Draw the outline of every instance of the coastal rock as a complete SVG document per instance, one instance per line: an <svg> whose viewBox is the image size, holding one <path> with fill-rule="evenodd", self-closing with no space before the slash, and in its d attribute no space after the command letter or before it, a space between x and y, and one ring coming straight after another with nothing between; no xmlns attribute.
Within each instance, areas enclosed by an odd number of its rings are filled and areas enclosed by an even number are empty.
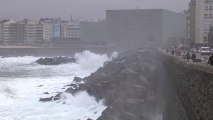
<svg viewBox="0 0 213 120"><path fill-rule="evenodd" d="M44 92L44 94L49 94L49 92Z"/></svg>
<svg viewBox="0 0 213 120"><path fill-rule="evenodd" d="M157 61L154 54L149 51L138 51L136 52L130 52L122 54L117 58L105 63L103 67L99 68L95 73L93 73L88 77L84 78L85 82L82 86L76 88L76 85L73 85L66 90L71 93L75 93L82 90L86 90L88 94L94 96L97 101L104 100L104 104L108 107L102 114L98 120L150 120L148 114L153 112L154 113L156 109L156 104L157 99L156 94L157 88L156 90L157 72ZM76 77L76 81L80 81L82 80Z"/></svg>
<svg viewBox="0 0 213 120"><path fill-rule="evenodd" d="M83 79L79 77L74 77L73 82L79 83L84 82L84 79Z"/></svg>
<svg viewBox="0 0 213 120"><path fill-rule="evenodd" d="M108 107L97 120L152 120L149 117L150 113L156 112L157 102L157 88L156 86L158 78L157 73L158 72L157 67L157 62L156 54L149 51L131 51L126 53L121 54L116 58L111 61L106 62L103 67L99 68L96 72L85 78L81 79L82 78L75 77L72 84L66 86L65 92L75 95L78 91L87 91L88 94L95 97L97 101L104 100L104 104ZM56 96L52 98L53 100Z"/></svg>
<svg viewBox="0 0 213 120"><path fill-rule="evenodd" d="M58 93L56 96L52 96L48 98L40 98L39 101L42 102L47 102L60 100L61 96L62 93Z"/></svg>
<svg viewBox="0 0 213 120"><path fill-rule="evenodd" d="M65 64L69 63L76 62L76 59L75 58L63 57L55 57L51 58L45 57L47 58L41 58L36 61L36 63L40 64L41 65L56 65Z"/></svg>

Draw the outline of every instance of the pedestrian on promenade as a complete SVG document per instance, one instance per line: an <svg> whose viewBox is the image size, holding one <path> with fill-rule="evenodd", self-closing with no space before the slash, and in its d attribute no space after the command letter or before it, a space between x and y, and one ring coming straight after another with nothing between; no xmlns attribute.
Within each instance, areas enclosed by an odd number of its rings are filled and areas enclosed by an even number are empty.
<svg viewBox="0 0 213 120"><path fill-rule="evenodd" d="M192 59L193 64L196 60L196 56L194 52L193 52L191 57Z"/></svg>
<svg viewBox="0 0 213 120"><path fill-rule="evenodd" d="M170 50L166 49L166 53L170 52L168 51Z"/></svg>
<svg viewBox="0 0 213 120"><path fill-rule="evenodd" d="M175 55L175 50L172 50L171 53L173 55Z"/></svg>
<svg viewBox="0 0 213 120"><path fill-rule="evenodd" d="M189 51L188 53L187 51L186 58L188 62L190 58L190 56Z"/></svg>
<svg viewBox="0 0 213 120"><path fill-rule="evenodd" d="M209 66L213 66L213 52L209 58L208 63L209 64L211 65Z"/></svg>

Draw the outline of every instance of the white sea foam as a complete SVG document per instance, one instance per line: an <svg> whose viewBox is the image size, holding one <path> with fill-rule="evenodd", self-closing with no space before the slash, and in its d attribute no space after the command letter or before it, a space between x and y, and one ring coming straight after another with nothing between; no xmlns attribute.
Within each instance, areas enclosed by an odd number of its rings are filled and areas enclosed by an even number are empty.
<svg viewBox="0 0 213 120"><path fill-rule="evenodd" d="M61 100L52 102L42 103L37 100L42 97L49 97L55 95L60 92L64 91L65 87L64 86L72 82L74 76L85 77L89 75L103 65L104 62L110 60L110 57L107 57L107 55L100 55L92 53L89 51L84 51L86 52L79 53L74 56L77 58L77 63L66 64L57 66L44 66L36 64L31 64L39 58L35 57L18 57L0 58L0 100L1 98L0 107L0 120L75 120L79 119L82 120L86 120L87 118L96 119L100 116L102 111L106 108L101 102L97 103L93 97L89 96L86 92L82 92L74 96L67 94L61 94L63 95ZM50 94L44 94L44 92L48 92Z"/></svg>

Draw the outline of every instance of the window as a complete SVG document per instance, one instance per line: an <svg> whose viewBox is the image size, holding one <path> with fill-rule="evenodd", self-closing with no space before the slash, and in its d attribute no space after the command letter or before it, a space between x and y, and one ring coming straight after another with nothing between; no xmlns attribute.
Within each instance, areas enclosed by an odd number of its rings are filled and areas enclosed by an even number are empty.
<svg viewBox="0 0 213 120"><path fill-rule="evenodd" d="M209 6L209 10L212 10L212 6Z"/></svg>
<svg viewBox="0 0 213 120"><path fill-rule="evenodd" d="M209 16L209 18L212 18L212 13L210 13Z"/></svg>
<svg viewBox="0 0 213 120"><path fill-rule="evenodd" d="M204 14L204 18L208 18L208 14Z"/></svg>
<svg viewBox="0 0 213 120"><path fill-rule="evenodd" d="M205 10L208 10L208 6L205 6Z"/></svg>

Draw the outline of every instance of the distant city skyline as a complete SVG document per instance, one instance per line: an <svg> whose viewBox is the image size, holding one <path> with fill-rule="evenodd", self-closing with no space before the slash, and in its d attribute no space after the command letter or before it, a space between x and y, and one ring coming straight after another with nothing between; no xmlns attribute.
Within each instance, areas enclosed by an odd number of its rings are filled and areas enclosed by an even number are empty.
<svg viewBox="0 0 213 120"><path fill-rule="evenodd" d="M60 17L67 20L71 18L71 13L74 19L82 20L89 19L87 20L104 19L105 17L105 10L116 9L136 9L137 7L140 9L165 9L177 12L182 12L188 8L188 2L191 0L0 0L0 19L11 19L20 20L25 18L34 19L49 17L52 18Z"/></svg>

